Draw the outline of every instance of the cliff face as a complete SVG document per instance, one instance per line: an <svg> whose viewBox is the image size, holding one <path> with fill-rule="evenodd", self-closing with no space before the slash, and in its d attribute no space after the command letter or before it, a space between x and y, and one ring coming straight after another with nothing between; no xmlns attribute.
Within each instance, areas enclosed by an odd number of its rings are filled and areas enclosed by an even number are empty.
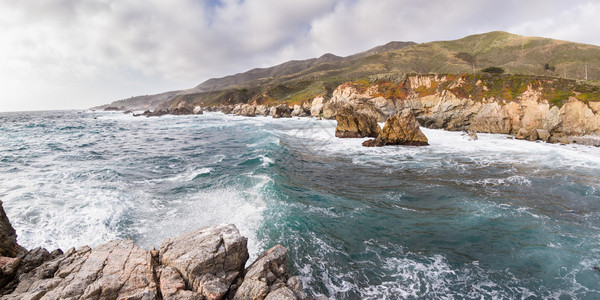
<svg viewBox="0 0 600 300"><path fill-rule="evenodd" d="M467 75L411 75L395 83L383 81L346 83L338 87L329 101L315 100L315 104L323 105L321 112L325 118L334 118L338 112L349 107L376 118L381 122L400 111L407 108L414 113L421 124L427 127L458 131L462 130L489 133L511 134L523 139L533 140L540 139L558 142L582 142L581 136L590 136L586 143L597 144L597 138L593 137L600 135L600 98L599 87L582 85L574 81L533 77L521 77L512 75L499 77Z"/></svg>

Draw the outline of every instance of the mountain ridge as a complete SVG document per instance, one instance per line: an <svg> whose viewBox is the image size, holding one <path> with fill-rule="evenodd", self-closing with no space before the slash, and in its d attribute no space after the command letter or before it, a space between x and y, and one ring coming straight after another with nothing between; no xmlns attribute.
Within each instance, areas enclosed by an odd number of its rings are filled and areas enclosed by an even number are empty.
<svg viewBox="0 0 600 300"><path fill-rule="evenodd" d="M487 67L501 67L508 73L576 79L585 79L584 65L587 70L588 79L600 80L600 47L591 45L538 37L527 37L500 31L470 35L457 40L437 41L425 43L403 42L392 42L349 56L341 57L330 54L325 54L318 58L290 61L268 68L256 68L245 72L218 78L211 78L191 89L147 96L135 97L135 106L132 101L123 100L118 103L128 109L137 109L140 103L146 102L155 104L162 101L159 107L168 107L183 102L200 105L233 104L242 102L266 104L280 102L291 104L298 104L313 98L318 95L329 96L339 84L373 75L395 76L399 74L414 73L423 74L476 73Z"/></svg>

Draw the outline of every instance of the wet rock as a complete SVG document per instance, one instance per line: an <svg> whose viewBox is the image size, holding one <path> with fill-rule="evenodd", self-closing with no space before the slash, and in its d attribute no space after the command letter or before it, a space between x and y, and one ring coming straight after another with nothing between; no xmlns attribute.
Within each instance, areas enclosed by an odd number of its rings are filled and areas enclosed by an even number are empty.
<svg viewBox="0 0 600 300"><path fill-rule="evenodd" d="M269 109L264 105L258 105L255 110L255 114L261 116L267 116L269 113Z"/></svg>
<svg viewBox="0 0 600 300"><path fill-rule="evenodd" d="M244 266L248 258L247 239L241 236L235 225L220 225L216 226L200 229L162 242L160 250L160 261L161 265L172 268L179 273L191 291L198 293L208 299L221 299L234 281L243 271Z"/></svg>
<svg viewBox="0 0 600 300"><path fill-rule="evenodd" d="M304 109L302 106L298 105L294 105L293 111L291 113L292 116L297 117L304 117L308 116L308 114Z"/></svg>
<svg viewBox="0 0 600 300"><path fill-rule="evenodd" d="M271 114L273 118L289 118L291 117L291 113L290 109L287 104L281 104L271 108L270 114Z"/></svg>
<svg viewBox="0 0 600 300"><path fill-rule="evenodd" d="M288 269L287 262L287 249L279 244L264 253L253 263L245 270L242 283L235 293L233 299L237 300L256 299L264 299L274 292L274 295L269 299L278 299L273 297L279 295L283 296L288 295L287 291L276 292L276 290L285 287L288 279L287 274Z"/></svg>
<svg viewBox="0 0 600 300"><path fill-rule="evenodd" d="M354 110L348 109L336 115L337 124L335 134L336 137L345 138L377 137L380 133L381 129L374 117L354 111Z"/></svg>
<svg viewBox="0 0 600 300"><path fill-rule="evenodd" d="M551 135L550 134L547 130L543 129L536 129L536 132L539 140L541 140L547 142L549 141Z"/></svg>
<svg viewBox="0 0 600 300"><path fill-rule="evenodd" d="M250 117L252 117L256 116L255 110L255 106L248 104L244 104L240 106L239 109L236 114L243 116Z"/></svg>
<svg viewBox="0 0 600 300"><path fill-rule="evenodd" d="M192 113L196 115L201 114L203 114L203 111L201 106L195 106L193 109Z"/></svg>
<svg viewBox="0 0 600 300"><path fill-rule="evenodd" d="M363 146L369 147L374 146L397 145L424 146L428 145L428 139L422 132L415 118L410 109L405 109L389 118L386 122L378 137L373 141L367 141L363 143Z"/></svg>
<svg viewBox="0 0 600 300"><path fill-rule="evenodd" d="M538 134L536 130L529 130L525 128L520 128L516 136L516 139L532 141L534 141L538 139Z"/></svg>

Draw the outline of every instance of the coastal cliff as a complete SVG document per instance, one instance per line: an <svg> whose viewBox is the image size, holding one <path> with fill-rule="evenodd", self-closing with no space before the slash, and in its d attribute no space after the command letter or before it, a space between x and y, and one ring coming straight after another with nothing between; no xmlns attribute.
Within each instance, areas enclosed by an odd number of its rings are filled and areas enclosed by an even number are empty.
<svg viewBox="0 0 600 300"><path fill-rule="evenodd" d="M311 299L302 290L302 283L298 277L290 277L288 273L287 248L277 245L260 255L256 261L244 268L248 259L247 239L241 235L235 225L220 225L202 228L162 242L160 249L144 250L129 240L115 240L93 248L85 246L78 249L72 248L63 253L60 249L51 252L39 247L29 251L17 244L17 236L0 203L0 287L0 299L210 299Z"/></svg>
<svg viewBox="0 0 600 300"><path fill-rule="evenodd" d="M410 109L421 125L429 128L486 133L510 134L519 139L536 140L559 143L575 143L600 146L600 87L578 81L544 77L517 75L474 75L470 74L456 75L433 75L373 76L360 81L344 83L336 88L328 100L323 96L317 96L311 101L294 106L292 116L303 114L320 118L335 119L338 114L352 110L359 114L384 122L390 117L405 109ZM248 104L228 107L222 106L216 107L226 112L235 112L249 111ZM243 116L249 113L236 113Z"/></svg>

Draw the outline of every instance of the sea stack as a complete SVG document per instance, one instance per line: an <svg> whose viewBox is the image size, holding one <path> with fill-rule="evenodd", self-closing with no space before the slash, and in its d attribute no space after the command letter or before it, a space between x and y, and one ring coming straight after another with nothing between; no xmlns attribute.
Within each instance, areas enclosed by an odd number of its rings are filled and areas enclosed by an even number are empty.
<svg viewBox="0 0 600 300"><path fill-rule="evenodd" d="M390 145L429 146L427 137L421 132L419 125L410 109L405 109L388 118L380 134L376 139L368 140L363 143L363 146L370 147L376 146L378 147Z"/></svg>

